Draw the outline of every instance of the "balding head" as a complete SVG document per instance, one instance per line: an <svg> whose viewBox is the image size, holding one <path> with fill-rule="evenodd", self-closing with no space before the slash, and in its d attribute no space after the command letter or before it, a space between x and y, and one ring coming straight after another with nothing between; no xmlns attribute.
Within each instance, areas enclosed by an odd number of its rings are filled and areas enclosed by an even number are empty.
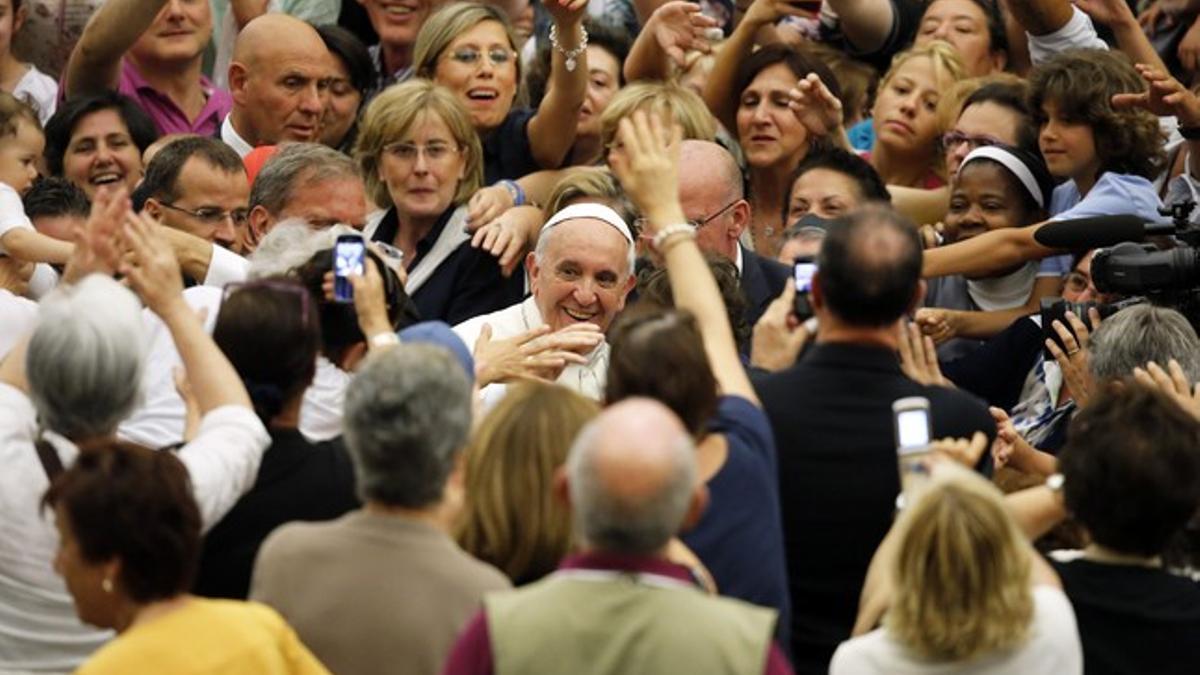
<svg viewBox="0 0 1200 675"><path fill-rule="evenodd" d="M855 327L887 329L889 335L891 326L920 301L923 291L921 279L922 249L915 226L902 215L886 207L865 207L834 222L829 229L818 256L818 271L813 284L814 301L819 317L823 314Z"/></svg>
<svg viewBox="0 0 1200 675"><path fill-rule="evenodd" d="M679 197L685 216L695 222L707 221L697 232L697 244L704 250L734 260L738 239L750 220L751 214L749 204L743 198L742 174L734 158L726 149L714 142L701 140L684 140L681 145L679 163Z"/></svg>
<svg viewBox="0 0 1200 675"><path fill-rule="evenodd" d="M323 103L334 62L318 33L308 23L287 15L274 13L263 15L251 21L237 36L229 72L229 84L234 103L231 119L237 133L252 146L291 141L316 141Z"/></svg>
<svg viewBox="0 0 1200 675"><path fill-rule="evenodd" d="M706 500L705 488L698 480L694 447L690 435L676 416L662 404L650 399L630 398L611 406L581 431L570 451L566 466L569 493L577 532L584 546L593 550L638 555L657 554L686 524L697 520Z"/></svg>

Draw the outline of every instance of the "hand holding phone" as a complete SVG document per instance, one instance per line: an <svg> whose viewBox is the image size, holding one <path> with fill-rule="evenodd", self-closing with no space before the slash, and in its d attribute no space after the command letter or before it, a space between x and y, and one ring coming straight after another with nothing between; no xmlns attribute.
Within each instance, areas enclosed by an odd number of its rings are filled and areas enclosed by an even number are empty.
<svg viewBox="0 0 1200 675"><path fill-rule="evenodd" d="M353 288L349 280L350 275L356 275L360 276L364 274L365 241L358 235L342 235L337 238L334 250L334 299L338 302L348 303L353 302Z"/></svg>
<svg viewBox="0 0 1200 675"><path fill-rule="evenodd" d="M929 400L924 397L907 397L896 400L892 406L896 444L902 492L910 498L912 491L928 480L928 458L930 454L932 437Z"/></svg>
<svg viewBox="0 0 1200 675"><path fill-rule="evenodd" d="M793 312L801 322L813 316L813 311L809 300L813 277L818 269L813 256L800 256L795 259L793 266L793 274L796 290Z"/></svg>

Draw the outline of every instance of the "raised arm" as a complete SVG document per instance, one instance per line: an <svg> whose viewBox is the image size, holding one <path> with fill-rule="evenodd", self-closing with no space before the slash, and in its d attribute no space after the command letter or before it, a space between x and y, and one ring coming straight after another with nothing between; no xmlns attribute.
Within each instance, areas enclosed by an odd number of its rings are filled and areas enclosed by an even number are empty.
<svg viewBox="0 0 1200 675"><path fill-rule="evenodd" d="M618 157L612 168L629 196L647 220L645 234L653 238L665 262L676 307L690 312L696 317L711 368L723 394L739 396L758 405L758 399L741 362L723 301L715 280L695 240L695 232L688 225L678 198L678 150L681 134L679 127L667 127L658 116L649 116L640 111L620 122L619 136L626 150L626 157Z"/></svg>
<svg viewBox="0 0 1200 675"><path fill-rule="evenodd" d="M64 83L67 95L98 92L109 89L115 89L118 83L121 63L123 56L149 27L166 4L178 0L107 0L92 15L69 58L65 71Z"/></svg>
<svg viewBox="0 0 1200 675"><path fill-rule="evenodd" d="M554 35L557 47L552 49L551 72L545 95L528 127L532 155L540 167L550 169L557 168L562 164L574 142L578 116L586 93L588 73L586 50L581 49L582 26L587 0L549 0L544 5L553 18ZM573 55L569 62L564 53Z"/></svg>
<svg viewBox="0 0 1200 675"><path fill-rule="evenodd" d="M1123 0L1075 0L1074 4L1096 22L1106 25L1113 31L1118 47L1136 63L1147 64L1164 72L1168 70L1146 35L1129 5Z"/></svg>
<svg viewBox="0 0 1200 675"><path fill-rule="evenodd" d="M1073 15L1072 5L1069 0L1007 0L1008 8L1019 24L1031 35L1040 36L1053 33L1064 27L1071 19Z"/></svg>
<svg viewBox="0 0 1200 675"><path fill-rule="evenodd" d="M830 8L837 14L841 30L849 43L862 53L873 53L885 44L897 19L894 6L890 0L826 0Z"/></svg>
<svg viewBox="0 0 1200 675"><path fill-rule="evenodd" d="M717 27L717 21L701 13L700 6L687 0L673 0L662 5L652 14L639 33L624 63L623 71L626 81L647 80L665 80L670 75L670 62L682 67L687 50L711 51L711 45L705 36L705 30Z"/></svg>
<svg viewBox="0 0 1200 675"><path fill-rule="evenodd" d="M1148 85L1147 91L1139 94L1118 94L1113 96L1112 103L1116 108L1140 107L1160 116L1175 116L1180 127L1193 129L1200 128L1200 99L1181 83L1169 75L1167 70L1161 67L1139 63L1135 67ZM1193 180L1200 180L1200 138L1187 141L1188 162L1186 170Z"/></svg>
<svg viewBox="0 0 1200 675"><path fill-rule="evenodd" d="M804 15L801 10L783 0L754 0L742 20L717 52L712 70L706 82L702 97L712 114L728 130L736 129L735 119L739 92L734 91L736 74L740 63L751 54L759 30L772 25L785 15Z"/></svg>

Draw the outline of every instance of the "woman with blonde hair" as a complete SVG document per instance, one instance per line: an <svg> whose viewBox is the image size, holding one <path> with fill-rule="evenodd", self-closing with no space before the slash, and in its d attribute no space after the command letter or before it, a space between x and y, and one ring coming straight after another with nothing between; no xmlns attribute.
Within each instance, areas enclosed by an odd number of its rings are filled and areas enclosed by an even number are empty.
<svg viewBox="0 0 1200 675"><path fill-rule="evenodd" d="M908 187L935 188L945 184L945 171L938 142L940 132L938 110L941 97L953 84L967 76L959 54L948 42L934 41L898 54L881 81L872 110L873 126L876 140L868 158L887 184Z"/></svg>
<svg viewBox="0 0 1200 675"><path fill-rule="evenodd" d="M1000 492L983 478L966 469L943 462L935 466L931 482L914 495L878 549L869 569L855 634L869 630L884 608L883 627L841 644L830 665L830 675L876 673L1082 673L1082 655L1074 614L1055 573L1036 553L1007 510Z"/></svg>
<svg viewBox="0 0 1200 675"><path fill-rule="evenodd" d="M464 505L454 529L455 538L468 553L501 569L517 586L534 581L553 571L572 545L570 512L554 498L552 485L555 472L565 461L568 449L578 431L600 411L595 402L554 384L528 383L513 387L488 414L476 430L464 457Z"/></svg>
<svg viewBox="0 0 1200 675"><path fill-rule="evenodd" d="M600 130L602 146L608 154L618 145L615 140L620 121L639 110L657 113L676 122L681 127L683 139L690 139L715 141L718 127L701 98L693 90L674 82L636 82L622 88L612 99L601 117Z"/></svg>
<svg viewBox="0 0 1200 675"><path fill-rule="evenodd" d="M408 274L405 288L424 319L456 323L518 303L523 295L523 274L504 278L496 259L483 250L472 248L465 228L467 199L479 188L483 173L483 151L470 116L452 91L423 79L390 87L372 100L361 121L354 154L363 172L371 198L385 211L369 220L364 235L401 251Z"/></svg>
<svg viewBox="0 0 1200 675"><path fill-rule="evenodd" d="M557 169L565 160L575 140L579 111L585 100L588 80L587 34L582 25L586 4L583 0L555 1L544 4L553 21L550 37L553 52L550 75L545 94L536 108L520 106L518 93L521 76L518 42L507 15L500 8L475 2L457 2L442 7L425 22L416 40L413 59L416 75L447 87L469 112L471 123L483 141L483 173L488 184L517 178L540 169Z"/></svg>

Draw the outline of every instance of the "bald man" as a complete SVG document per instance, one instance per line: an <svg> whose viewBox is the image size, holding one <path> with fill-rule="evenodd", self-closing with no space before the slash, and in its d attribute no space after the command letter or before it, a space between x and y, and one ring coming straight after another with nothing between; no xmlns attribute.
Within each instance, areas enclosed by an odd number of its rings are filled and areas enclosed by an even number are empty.
<svg viewBox="0 0 1200 675"><path fill-rule="evenodd" d="M682 143L679 165L679 195L684 214L697 228L697 243L702 250L724 257L734 262L738 269L742 293L746 300L745 318L750 327L756 323L773 299L782 293L790 272L787 266L748 250L739 243L739 238L751 219L751 206L744 198L742 174L733 156L721 146L709 141L687 140Z"/></svg>
<svg viewBox="0 0 1200 675"><path fill-rule="evenodd" d="M556 573L520 589L486 595L483 610L469 623L452 652L445 675L479 675L496 672L684 672L789 673L793 671L771 637L777 612L731 599L708 596L696 587L689 570L667 560L667 547L675 533L697 522L708 497L698 473L693 442L680 420L664 405L649 399L630 398L609 407L579 433L558 480L558 494L570 504L580 552L565 559Z"/></svg>
<svg viewBox="0 0 1200 675"><path fill-rule="evenodd" d="M310 142L318 140L319 124L332 70L332 57L318 34L309 24L288 15L273 13L254 18L237 36L228 78L234 106L221 128L221 138L244 158L254 147L287 141Z"/></svg>

